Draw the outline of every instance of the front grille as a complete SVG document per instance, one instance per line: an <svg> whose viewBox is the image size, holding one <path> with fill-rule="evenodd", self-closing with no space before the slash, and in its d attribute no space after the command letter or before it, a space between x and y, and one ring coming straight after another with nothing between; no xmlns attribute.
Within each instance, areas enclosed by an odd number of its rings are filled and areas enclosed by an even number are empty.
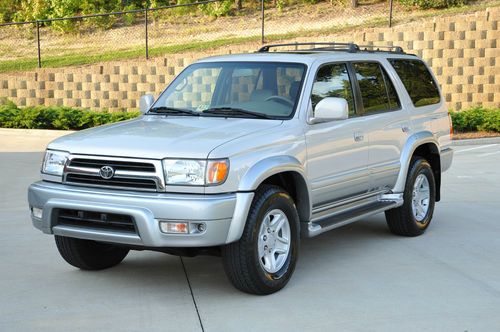
<svg viewBox="0 0 500 332"><path fill-rule="evenodd" d="M137 234L137 232L133 218L131 216L119 214L77 210L69 209L56 209L57 225L70 226L74 227L100 229L132 233Z"/></svg>
<svg viewBox="0 0 500 332"><path fill-rule="evenodd" d="M66 182L74 184L97 186L117 187L124 188L134 189L151 190L156 190L157 186L155 181L151 179L131 178L122 178L114 177L110 179L104 179L99 176L80 174L75 174L71 173L66 175Z"/></svg>
<svg viewBox="0 0 500 332"><path fill-rule="evenodd" d="M64 169L63 181L65 184L72 185L95 187L99 187L128 190L149 191L164 191L165 187L161 160L94 156L72 155ZM101 174L101 170L104 166L108 166L112 168L111 178L105 179Z"/></svg>
<svg viewBox="0 0 500 332"><path fill-rule="evenodd" d="M124 161L110 160L90 159L78 158L74 158L69 162L69 166L75 167L79 167L94 168L99 169L104 166L110 166L117 170L129 171L146 172L155 173L156 170L154 164L142 162L134 162Z"/></svg>

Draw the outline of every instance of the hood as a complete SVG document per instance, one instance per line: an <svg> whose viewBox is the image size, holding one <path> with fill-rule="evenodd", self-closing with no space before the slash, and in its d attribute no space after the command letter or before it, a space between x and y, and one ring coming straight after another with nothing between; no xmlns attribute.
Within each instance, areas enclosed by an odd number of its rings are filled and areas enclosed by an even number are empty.
<svg viewBox="0 0 500 332"><path fill-rule="evenodd" d="M211 151L218 146L237 138L281 125L283 120L272 120L210 117L172 116L167 117L154 115L147 115L138 119L102 126L81 131L59 138L49 144L48 148L58 150L68 151L73 154L81 154L160 159L169 157L174 158L206 158Z"/></svg>

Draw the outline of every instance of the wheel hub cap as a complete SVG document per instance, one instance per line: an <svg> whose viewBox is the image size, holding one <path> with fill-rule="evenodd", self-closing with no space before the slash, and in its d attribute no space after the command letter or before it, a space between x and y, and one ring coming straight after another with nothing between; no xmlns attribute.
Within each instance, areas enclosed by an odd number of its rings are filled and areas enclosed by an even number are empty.
<svg viewBox="0 0 500 332"><path fill-rule="evenodd" d="M430 194L430 189L429 182L427 178L423 173L417 176L415 181L412 193L412 209L413 215L417 222L423 223L426 216L429 208Z"/></svg>
<svg viewBox="0 0 500 332"><path fill-rule="evenodd" d="M290 250L290 241L291 235L289 222L284 212L278 209L276 209L267 213L260 227L258 241L258 249L259 261L263 269L269 273L276 273L283 267L288 257Z"/></svg>

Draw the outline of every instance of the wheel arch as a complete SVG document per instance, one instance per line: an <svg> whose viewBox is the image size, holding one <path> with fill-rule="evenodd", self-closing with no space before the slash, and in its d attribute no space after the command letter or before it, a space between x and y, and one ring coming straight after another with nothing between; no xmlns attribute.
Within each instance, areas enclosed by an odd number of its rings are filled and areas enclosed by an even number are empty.
<svg viewBox="0 0 500 332"><path fill-rule="evenodd" d="M275 156L260 161L250 168L240 182L239 191L255 191L261 184L271 184L280 186L292 196L297 207L300 221L303 222L309 221L311 213L311 206L309 186L306 179L306 173L301 163L295 158L291 156Z"/></svg>
<svg viewBox="0 0 500 332"><path fill-rule="evenodd" d="M427 160L431 166L435 180L436 196L435 195L436 202L440 201L441 174L441 166L439 150L436 144L429 142L418 146L415 150L412 156L419 156Z"/></svg>
<svg viewBox="0 0 500 332"><path fill-rule="evenodd" d="M409 137L401 155L401 167L396 184L394 187L394 192L403 192L405 187L406 179L412 158L415 156L419 156L426 159L431 166L435 178L436 192L436 201L440 201L441 173L441 166L439 146L437 141L432 133L428 131L417 133Z"/></svg>

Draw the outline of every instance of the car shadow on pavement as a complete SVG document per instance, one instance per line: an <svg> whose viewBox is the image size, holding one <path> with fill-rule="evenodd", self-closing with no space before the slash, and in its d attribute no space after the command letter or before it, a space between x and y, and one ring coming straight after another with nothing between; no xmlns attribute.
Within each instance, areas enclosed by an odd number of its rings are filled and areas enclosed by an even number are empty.
<svg viewBox="0 0 500 332"><path fill-rule="evenodd" d="M149 252L137 252L131 251L122 263L115 267L109 269L98 271L89 271L79 270L68 265L63 274L72 274L67 279L73 279L77 282L81 282L84 280L91 280L108 291L111 289L148 289L154 292L160 292L169 293L169 290L176 289L176 290L183 289L187 292L190 292L185 284L185 276L179 258L174 256Z"/></svg>
<svg viewBox="0 0 500 332"><path fill-rule="evenodd" d="M366 256L366 252L374 251L384 246L385 242L394 240L395 236L390 233L385 223L384 215L371 216L368 220L358 222L321 235L312 239L302 239L300 252L295 274L287 288L298 280L313 279L318 272L318 267L322 266L320 270L331 269L334 274L336 265L340 261L345 261L347 257L353 262ZM225 275L221 259L217 257L198 256L191 258L184 258L188 274L196 291L202 293L208 293L213 296L233 293L240 296L244 293L236 291L231 285Z"/></svg>
<svg viewBox="0 0 500 332"><path fill-rule="evenodd" d="M100 271L83 271L67 266L63 267L64 271L58 271L65 280L73 280L81 285L88 283L95 285L100 289L106 289L110 294L114 293L113 288L117 289L116 285L120 285L119 289L148 289L153 292L168 294L175 290L183 289L188 292L188 287L180 258L172 255L142 251L131 251L128 256L121 264L113 268ZM381 217L372 217L370 221L364 221L343 227L335 231L325 233L313 239L303 239L296 274L292 280L291 284L297 279L308 279L313 278L317 271L314 267L322 264L322 270L332 267L335 271L335 266L338 260L342 260L346 257L354 261L366 251L371 251L382 240L394 238L387 229ZM183 257L185 263L188 276L196 293L224 296L247 296L232 287L224 272L222 261L219 257L203 256Z"/></svg>

